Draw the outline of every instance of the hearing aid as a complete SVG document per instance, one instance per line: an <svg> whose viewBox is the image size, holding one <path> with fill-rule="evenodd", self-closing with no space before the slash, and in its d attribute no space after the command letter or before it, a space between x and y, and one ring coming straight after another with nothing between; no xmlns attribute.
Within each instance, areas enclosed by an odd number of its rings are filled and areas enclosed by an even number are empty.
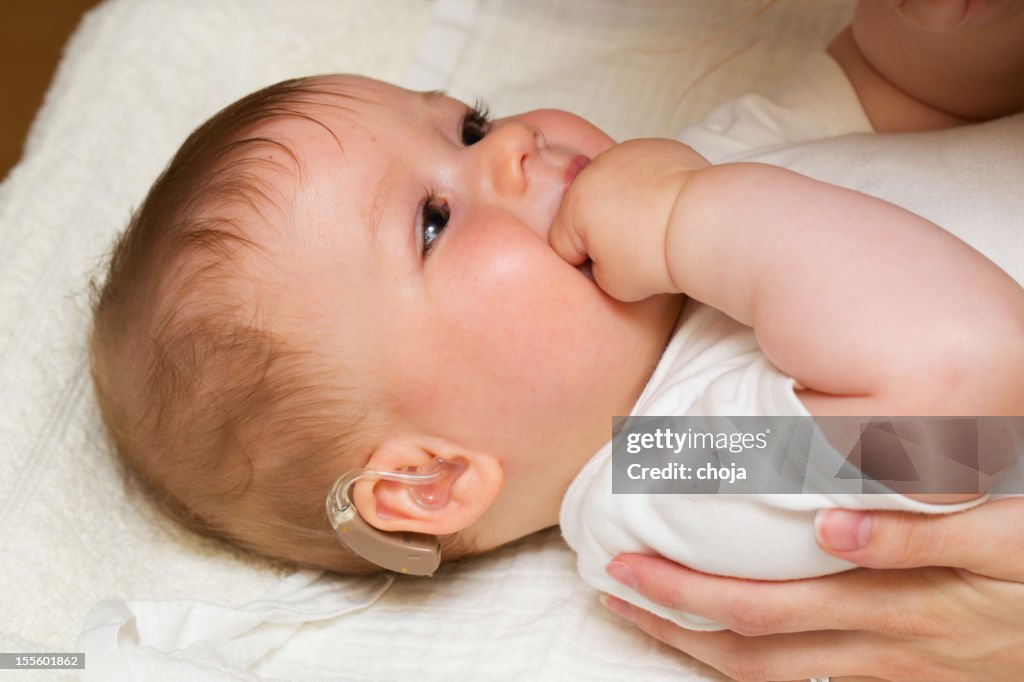
<svg viewBox="0 0 1024 682"><path fill-rule="evenodd" d="M431 576L441 563L440 540L432 535L407 531L383 531L372 526L361 517L350 495L352 485L360 479L397 481L411 486L410 493L417 504L426 509L438 509L448 502L450 486L444 485L432 489L428 487L448 476L457 477L466 467L465 462L437 459L425 471L385 471L358 469L347 472L338 478L332 486L326 500L327 516L340 541L354 553L383 568L399 573L422 576Z"/></svg>

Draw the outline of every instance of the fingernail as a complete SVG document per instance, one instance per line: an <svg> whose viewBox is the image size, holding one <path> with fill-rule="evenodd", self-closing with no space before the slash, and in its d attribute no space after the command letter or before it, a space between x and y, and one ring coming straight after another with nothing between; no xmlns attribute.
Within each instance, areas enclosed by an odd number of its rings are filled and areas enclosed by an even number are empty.
<svg viewBox="0 0 1024 682"><path fill-rule="evenodd" d="M625 563L617 561L612 561L606 567L607 573L615 580L631 589L635 588L637 580L633 570Z"/></svg>
<svg viewBox="0 0 1024 682"><path fill-rule="evenodd" d="M598 597L601 604L617 615L631 621L632 609L631 605L624 601L603 593Z"/></svg>
<svg viewBox="0 0 1024 682"><path fill-rule="evenodd" d="M831 509L818 511L815 520L815 532L818 542L827 548L838 551L853 551L866 546L870 531L871 521L870 515L862 511L852 511Z"/></svg>

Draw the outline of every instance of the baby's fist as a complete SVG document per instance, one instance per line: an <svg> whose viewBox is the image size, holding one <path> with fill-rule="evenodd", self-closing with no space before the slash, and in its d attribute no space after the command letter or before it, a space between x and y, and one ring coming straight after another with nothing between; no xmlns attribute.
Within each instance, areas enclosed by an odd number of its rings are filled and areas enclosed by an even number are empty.
<svg viewBox="0 0 1024 682"><path fill-rule="evenodd" d="M549 241L553 249L570 264L579 265L589 258L596 283L610 296L623 301L636 301L661 293L681 293L670 274L665 248L676 199L690 174L710 164L685 144L666 139L637 139L618 144L598 156L583 169L565 193L550 230Z"/></svg>

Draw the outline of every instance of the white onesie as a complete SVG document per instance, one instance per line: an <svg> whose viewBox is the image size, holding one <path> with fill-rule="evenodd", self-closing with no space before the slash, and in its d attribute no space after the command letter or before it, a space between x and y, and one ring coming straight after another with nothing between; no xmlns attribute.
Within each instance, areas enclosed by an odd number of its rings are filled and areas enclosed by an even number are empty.
<svg viewBox="0 0 1024 682"><path fill-rule="evenodd" d="M1024 201L1017 190L1024 177L1024 154L1012 154L1014 140L1024 139L1024 115L965 129L897 136L869 134L871 127L852 87L837 63L824 53L812 55L771 98L752 94L722 104L700 124L678 135L713 163L742 160L767 162L879 196L918 213L957 234L1018 279L1024 282ZM578 570L592 587L612 594L693 630L723 629L719 623L657 605L609 578L603 567L621 552L658 554L703 572L747 578L780 580L825 575L853 568L852 564L826 554L814 542L813 521L816 510L829 507L891 509L935 513L953 512L978 504L981 500L958 505L929 505L897 495L758 495L612 494L611 441L578 472L561 504L560 523L565 540L578 554ZM659 364L633 409L632 415L810 415L794 393L795 381L775 368L761 351L751 329L708 306L689 300ZM935 166L932 154L954 156L946 167ZM850 171L858 164L870 170L861 175ZM1023 217L1007 226L1006 213ZM994 166L1001 180L989 181ZM986 213L985 201L996 201Z"/></svg>

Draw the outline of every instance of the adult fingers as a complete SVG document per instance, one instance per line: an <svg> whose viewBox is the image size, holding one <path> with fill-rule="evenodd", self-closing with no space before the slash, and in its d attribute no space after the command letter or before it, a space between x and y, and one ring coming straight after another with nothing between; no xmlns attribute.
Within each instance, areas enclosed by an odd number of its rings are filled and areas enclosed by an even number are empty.
<svg viewBox="0 0 1024 682"><path fill-rule="evenodd" d="M955 571L943 568L925 569L911 572L854 570L828 576L790 581L759 581L710 575L692 570L660 557L626 554L616 557L607 568L609 575L653 601L673 609L709 618L742 635L753 636L821 630L867 630L905 637L930 635L935 626L931 620L906 616L927 611L936 592L952 595L965 588L964 579Z"/></svg>
<svg viewBox="0 0 1024 682"><path fill-rule="evenodd" d="M761 682L765 680L794 680L828 676L832 682L850 682L872 678L888 680L931 682L947 678L940 664L926 661L903 641L861 631L822 631L754 637L748 637L729 631L706 632L687 630L646 611L606 595L602 600L609 609L631 621L644 632L741 682Z"/></svg>
<svg viewBox="0 0 1024 682"><path fill-rule="evenodd" d="M946 566L966 569L974 573L1008 581L1024 582L1024 497L1003 499L987 503L966 511L945 515L928 515L883 511L824 510L817 513L815 527L819 545L831 554L862 566L873 568L907 568L925 566Z"/></svg>

